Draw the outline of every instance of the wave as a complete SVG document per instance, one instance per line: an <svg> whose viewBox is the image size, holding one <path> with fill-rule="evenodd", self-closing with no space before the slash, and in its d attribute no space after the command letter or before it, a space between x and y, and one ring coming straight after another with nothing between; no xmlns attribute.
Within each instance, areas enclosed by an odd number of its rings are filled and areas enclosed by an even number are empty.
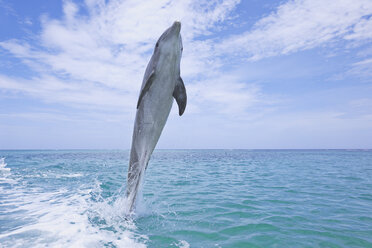
<svg viewBox="0 0 372 248"><path fill-rule="evenodd" d="M0 243L6 247L43 247L47 246L58 247L101 247L105 246L114 247L145 247L148 237L136 233L136 226L133 219L125 217L122 207L125 200L124 198L117 198L113 203L109 200L103 200L97 201L97 197L92 197L95 195L99 197L99 191L96 189L79 189L73 192L66 189L61 189L54 192L42 192L42 189L31 189L18 184L7 189L3 195L6 200L0 207L0 213L5 217L4 221L8 226L5 232L0 228Z"/></svg>
<svg viewBox="0 0 372 248"><path fill-rule="evenodd" d="M10 171L11 169L10 168L6 168L7 164L6 162L5 164L5 158L0 158L0 171Z"/></svg>

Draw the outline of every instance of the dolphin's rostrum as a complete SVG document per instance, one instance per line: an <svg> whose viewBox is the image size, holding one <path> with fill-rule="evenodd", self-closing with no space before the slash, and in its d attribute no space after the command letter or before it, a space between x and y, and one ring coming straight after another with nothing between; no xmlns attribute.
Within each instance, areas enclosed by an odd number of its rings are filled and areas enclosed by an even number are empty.
<svg viewBox="0 0 372 248"><path fill-rule="evenodd" d="M183 48L181 34L180 36L181 23L177 21L161 35L156 44L154 52L146 69L137 105L137 109L133 133L129 167L128 171L126 195L129 206L128 210L132 212L134 209L138 191L140 186L151 155L156 145L167 120L169 114L173 103L173 98L175 98L179 108L179 115L182 115L185 109L187 100L186 91L182 78L180 76L180 62Z"/></svg>

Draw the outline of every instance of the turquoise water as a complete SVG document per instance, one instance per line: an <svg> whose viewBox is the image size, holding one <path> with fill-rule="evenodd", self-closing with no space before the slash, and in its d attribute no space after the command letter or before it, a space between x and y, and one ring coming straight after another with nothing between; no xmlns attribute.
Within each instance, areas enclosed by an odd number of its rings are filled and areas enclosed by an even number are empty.
<svg viewBox="0 0 372 248"><path fill-rule="evenodd" d="M129 151L67 151L0 151L0 157L5 157L6 167L0 170L0 247L372 247L372 151L349 150L155 150L147 171L143 188L143 197L134 218L127 218L123 210L126 174Z"/></svg>

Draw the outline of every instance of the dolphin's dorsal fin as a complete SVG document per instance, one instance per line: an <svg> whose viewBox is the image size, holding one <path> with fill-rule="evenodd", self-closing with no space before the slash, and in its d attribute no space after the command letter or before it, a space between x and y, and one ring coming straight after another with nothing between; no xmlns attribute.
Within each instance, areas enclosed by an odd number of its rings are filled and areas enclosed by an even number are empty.
<svg viewBox="0 0 372 248"><path fill-rule="evenodd" d="M176 83L173 93L173 97L175 98L179 108L179 115L181 116L184 112L186 107L187 99L186 90L183 81L181 77L179 77Z"/></svg>
<svg viewBox="0 0 372 248"><path fill-rule="evenodd" d="M144 97L144 96L149 89L152 84L154 77L155 73L155 69L154 71L153 69L145 84L141 91L137 104L137 109L138 109L143 97Z"/></svg>

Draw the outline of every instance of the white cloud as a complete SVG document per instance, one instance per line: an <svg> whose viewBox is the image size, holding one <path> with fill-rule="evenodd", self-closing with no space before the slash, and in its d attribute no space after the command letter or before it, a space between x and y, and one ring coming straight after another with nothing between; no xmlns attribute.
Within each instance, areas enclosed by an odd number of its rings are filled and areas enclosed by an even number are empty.
<svg viewBox="0 0 372 248"><path fill-rule="evenodd" d="M239 0L209 1L184 0L178 1L141 1L129 0L123 1L85 0L87 14L82 14L78 5L71 1L64 1L63 9L64 15L61 19L42 18L42 28L34 43L29 41L11 40L0 42L0 47L8 51L32 69L38 76L27 78L0 76L0 88L25 93L48 102L56 102L69 105L113 109L128 109L127 113L132 113L144 72L156 40L165 29L175 20L181 20L184 43L184 53L181 66L181 72L187 87L191 112L210 111L218 113L233 114L243 112L255 104L261 104L263 98L259 86L246 82L240 74L228 75L225 65L229 66L232 58L236 55L254 60L322 46L336 40L345 40L349 42L362 42L372 38L371 24L372 2L368 0L346 0L334 1L306 0L288 1L279 6L276 11L257 21L251 30L221 40L208 38L223 22L231 18L231 14ZM368 59L366 59L365 74L370 73ZM358 63L354 68L363 68Z"/></svg>
<svg viewBox="0 0 372 248"><path fill-rule="evenodd" d="M214 106L210 106L208 110L217 113L221 113L231 115L246 113L247 108L261 101L260 98L260 89L257 85L248 84L236 75L226 75L217 73L214 77L211 77L197 85L189 85L188 90L189 94L193 99L192 105L193 104L201 106L205 106L207 102L212 102Z"/></svg>
<svg viewBox="0 0 372 248"><path fill-rule="evenodd" d="M0 81L1 88L20 91L48 102L56 102L66 104L103 106L122 108L131 108L136 99L143 75L155 42L162 32L176 20L181 20L184 43L184 57L182 61L182 75L191 93L189 98L191 103L201 101L207 104L222 101L217 97L211 97L212 92L227 92L230 96L230 108L240 109L242 105L248 106L256 90L251 90L240 82L238 78L230 78L224 81L220 81L213 86L211 80L222 65L219 58L215 58L211 43L207 40L202 41L195 38L213 31L219 23L228 18L230 13L239 1L235 0L195 1L191 0L175 1L136 1L132 0L122 1L113 0L108 2L97 0L86 0L86 6L89 14L85 16L79 15L79 7L71 1L65 1L63 7L64 17L59 20L43 17L41 34L36 38L36 44L29 42L17 40L11 40L0 42L0 47L8 51L40 75L36 77L26 79L1 76ZM198 99L193 99L192 89L206 92L199 94ZM238 105L233 108L234 102ZM246 97L241 95L247 93Z"/></svg>
<svg viewBox="0 0 372 248"><path fill-rule="evenodd" d="M353 64L351 69L347 71L347 74L350 74L358 78L360 78L367 81L372 81L372 58L368 58L361 61L357 62Z"/></svg>
<svg viewBox="0 0 372 248"><path fill-rule="evenodd" d="M368 20L366 16L363 20L362 18L358 23L357 22L354 26L351 33L346 35L345 36L344 38L348 40L359 40L372 39L372 19L370 15L369 15L369 19ZM372 11L370 11L370 14L371 14Z"/></svg>
<svg viewBox="0 0 372 248"><path fill-rule="evenodd" d="M49 75L43 75L29 79L16 78L12 78L0 75L0 88L3 90L9 90L14 92L25 93L35 98L43 100L46 102L59 103L82 108L90 108L94 107L98 109L103 108L110 108L127 110L126 112L133 112L135 105L136 97L131 94L126 94L125 92L101 87L92 83L84 83L77 81L71 81L67 82Z"/></svg>
<svg viewBox="0 0 372 248"><path fill-rule="evenodd" d="M324 45L337 39L354 40L364 40L372 38L372 30L371 26L372 18L372 1L368 0L344 0L334 1L312 0L296 0L289 1L279 6L276 11L261 19L254 25L253 29L242 34L236 35L222 42L217 48L224 53L228 51L233 51L237 53L241 53L253 60L279 55L292 53Z"/></svg>

